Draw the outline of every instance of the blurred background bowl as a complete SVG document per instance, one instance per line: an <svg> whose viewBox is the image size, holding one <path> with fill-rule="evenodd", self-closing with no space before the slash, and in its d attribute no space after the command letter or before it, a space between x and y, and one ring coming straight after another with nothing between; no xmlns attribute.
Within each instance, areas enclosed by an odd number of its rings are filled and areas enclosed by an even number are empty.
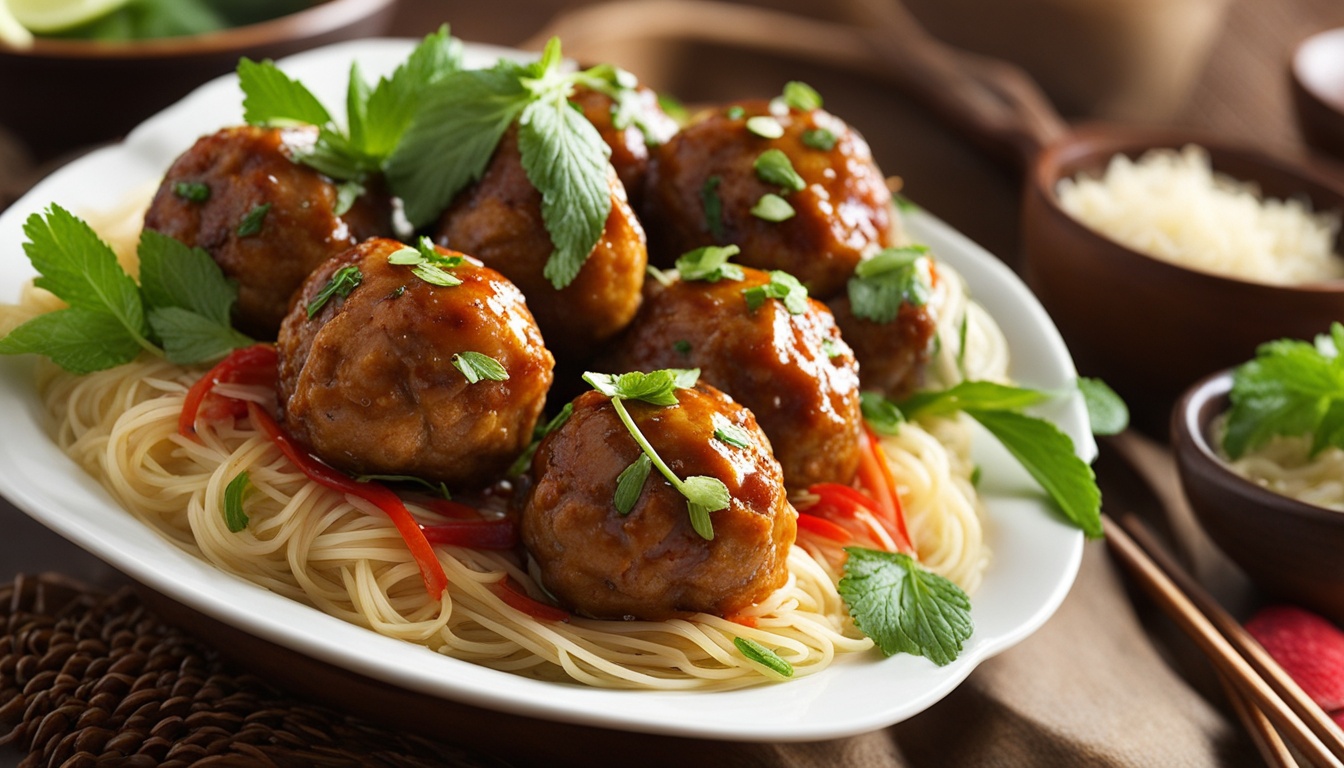
<svg viewBox="0 0 1344 768"><path fill-rule="evenodd" d="M1138 426L1154 434L1164 435L1173 403L1193 380L1252 358L1259 343L1285 337L1310 339L1344 317L1344 280L1295 285L1271 285L1196 270L1138 252L1105 237L1069 215L1060 205L1056 189L1060 179L1085 174L1100 177L1111 157L1119 153L1136 159L1149 148L1179 149L1192 140L1208 150L1214 170L1259 186L1263 195L1281 198L1308 198L1316 211L1344 212L1344 180L1252 149L1183 131L1107 126L1103 129L1080 128L1070 141L1045 149L1029 172L1023 198L1023 267L1026 279L1061 330L1080 371L1104 379L1129 402Z"/></svg>
<svg viewBox="0 0 1344 768"><path fill-rule="evenodd" d="M1200 525L1214 543L1256 583L1283 598L1321 613L1337 622L1344 622L1344 568L1340 567L1344 544L1344 513L1312 505L1276 493L1238 475L1227 466L1213 449L1212 424L1227 409L1233 374L1228 370L1209 376L1191 387L1180 400L1172 415L1171 440L1183 489Z"/></svg>
<svg viewBox="0 0 1344 768"><path fill-rule="evenodd" d="M31 47L19 49L0 44L0 83L4 84L4 96L0 101L0 121L36 160L43 161L91 144L118 138L149 116L176 101L201 83L235 68L240 57L277 58L325 44L386 33L398 0L323 0L297 12L267 21L192 36L120 42L38 38Z"/></svg>
<svg viewBox="0 0 1344 768"><path fill-rule="evenodd" d="M1317 33L1305 39L1294 49L1290 64L1290 81L1294 111L1299 131L1307 144L1337 158L1344 158L1344 28L1337 28Z"/></svg>

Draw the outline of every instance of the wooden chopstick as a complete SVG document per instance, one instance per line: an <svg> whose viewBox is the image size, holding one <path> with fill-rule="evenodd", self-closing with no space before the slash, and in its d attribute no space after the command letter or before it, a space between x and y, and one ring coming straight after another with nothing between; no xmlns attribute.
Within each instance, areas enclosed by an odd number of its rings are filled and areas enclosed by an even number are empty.
<svg viewBox="0 0 1344 768"><path fill-rule="evenodd" d="M1271 768L1300 768L1296 760L1282 738L1262 711L1220 670L1217 676L1234 711L1246 729L1257 750Z"/></svg>
<svg viewBox="0 0 1344 768"><path fill-rule="evenodd" d="M1295 698L1290 694L1281 698L1278 689L1302 691L1279 668L1279 673L1289 685L1285 686L1282 679L1273 688L1239 651L1243 648L1260 648L1210 596L1207 601L1236 628L1238 637L1245 637L1236 646L1192 600L1190 593L1208 594L1191 578L1183 577L1193 590L1187 592L1170 577L1118 523L1103 515L1103 527L1110 550L1129 570L1139 585L1196 644L1244 695L1259 708L1274 726L1314 766L1344 766L1344 739L1335 727L1309 699L1292 706L1286 702ZM1307 724L1317 720L1324 721L1324 734ZM1278 668L1263 650L1259 649L1269 667ZM1185 574L1173 561L1173 573ZM1300 716L1297 712L1298 707L1306 711Z"/></svg>

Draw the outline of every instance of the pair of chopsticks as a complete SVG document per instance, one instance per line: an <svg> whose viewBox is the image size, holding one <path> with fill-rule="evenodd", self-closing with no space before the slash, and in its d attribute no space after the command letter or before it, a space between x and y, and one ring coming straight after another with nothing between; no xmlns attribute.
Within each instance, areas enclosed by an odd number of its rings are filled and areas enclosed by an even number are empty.
<svg viewBox="0 0 1344 768"><path fill-rule="evenodd" d="M1124 565L1137 583L1199 647L1217 668L1235 710L1267 763L1272 766L1298 766L1285 740L1314 766L1344 766L1344 734L1231 615L1162 548L1148 526L1130 512L1115 520L1103 515L1103 525L1109 550Z"/></svg>

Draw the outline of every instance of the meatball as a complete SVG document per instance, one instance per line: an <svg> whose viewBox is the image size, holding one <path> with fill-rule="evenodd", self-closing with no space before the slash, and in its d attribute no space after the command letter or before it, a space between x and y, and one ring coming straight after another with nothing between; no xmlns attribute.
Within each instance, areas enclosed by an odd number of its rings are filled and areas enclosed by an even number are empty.
<svg viewBox="0 0 1344 768"><path fill-rule="evenodd" d="M279 332L279 391L285 428L326 462L351 473L407 475L460 487L482 484L499 475L529 443L552 379L553 361L518 289L495 271L468 260L448 270L462 284L448 287L433 285L415 274L411 265L389 264L388 256L408 249L399 242L374 238L321 264L303 285ZM502 365L508 380L482 378L472 384L454 362L470 351L488 356ZM362 275L347 295L330 292L328 285L341 285L337 273L352 266ZM324 292L331 294L323 305L314 302Z"/></svg>
<svg viewBox="0 0 1344 768"><path fill-rule="evenodd" d="M771 441L789 490L797 491L819 482L850 483L858 467L861 424L858 367L826 306L809 298L805 312L791 314L780 300L768 299L753 311L748 304L743 291L770 282L769 274L747 267L744 280L683 281L653 288L631 328L614 344L605 363L612 370L646 370L699 367L702 380L721 389L750 409Z"/></svg>
<svg viewBox="0 0 1344 768"><path fill-rule="evenodd" d="M581 108L585 116L597 129L612 151L611 162L619 177L635 210L640 210L649 162L649 147L661 145L670 139L678 130L678 124L661 109L655 92L645 86L637 86L631 95L643 126L633 119L623 128L615 127L617 102L604 93L585 87L577 87L569 100Z"/></svg>
<svg viewBox="0 0 1344 768"><path fill-rule="evenodd" d="M937 329L934 314L927 305L916 306L908 302L902 304L894 321L881 323L853 315L848 297L842 296L828 302L843 337L852 348L859 365L860 382L863 389L880 391L888 397L898 400L913 393L921 384L922 374L930 356L933 339Z"/></svg>
<svg viewBox="0 0 1344 768"><path fill-rule="evenodd" d="M787 555L796 535L796 515L783 490L779 467L751 413L714 388L678 389L679 405L663 407L627 401L624 406L657 453L680 478L705 474L723 480L732 498L729 507L711 513L714 539L704 540L692 527L685 497L653 469L630 513L621 516L612 501L619 474L641 455L641 449L619 419L609 398L591 390L575 399L571 418L540 444L532 468L533 484L522 511L522 539L539 567L545 588L575 611L597 618L667 619L695 611L727 616L763 599L787 581ZM734 446L714 437L724 420L741 428L747 447Z"/></svg>
<svg viewBox="0 0 1344 768"><path fill-rule="evenodd" d="M293 160L295 153L313 146L318 129L310 127L279 129L245 126L228 128L202 138L176 160L167 173L146 213L145 226L210 253L226 276L238 282L239 293L233 316L235 327L258 339L274 339L294 292L313 269L327 259L368 238L392 233L390 198L381 192L365 191L345 212L338 214L338 186L330 178Z"/></svg>
<svg viewBox="0 0 1344 768"><path fill-rule="evenodd" d="M507 130L481 179L459 194L440 220L437 232L439 244L470 253L511 280L523 291L549 345L559 356L573 358L587 358L596 343L612 337L625 327L638 309L647 261L645 234L627 201L624 188L613 171L610 177L612 207L604 232L573 282L558 291L542 272L554 249L542 216L542 197L524 173L515 127Z"/></svg>
<svg viewBox="0 0 1344 768"><path fill-rule="evenodd" d="M742 250L741 263L760 268L786 270L807 285L813 296L824 300L839 292L859 261L872 252L894 243L897 229L891 209L891 195L864 139L839 119L820 109L807 111L780 109L773 113L767 102L747 102L703 115L654 152L643 214L654 262L665 267L686 251L710 244L737 244ZM755 167L758 157L771 148L782 151L806 186L796 192L761 179ZM783 221L770 221L753 214L752 210L766 193L781 195L795 213ZM784 130L781 138L767 139L747 129L749 118L771 115ZM828 137L835 140L827 149Z"/></svg>

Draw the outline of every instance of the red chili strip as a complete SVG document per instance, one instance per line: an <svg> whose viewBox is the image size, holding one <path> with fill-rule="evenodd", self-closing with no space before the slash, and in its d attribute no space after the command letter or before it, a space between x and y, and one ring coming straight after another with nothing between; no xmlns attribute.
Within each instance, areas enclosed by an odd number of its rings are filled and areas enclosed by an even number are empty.
<svg viewBox="0 0 1344 768"><path fill-rule="evenodd" d="M912 554L915 550L909 536L895 480L880 444L880 440L866 423L860 439L860 464L856 480L877 504L880 510L878 518L891 535L899 551Z"/></svg>
<svg viewBox="0 0 1344 768"><path fill-rule="evenodd" d="M248 402L247 409L253 421L294 465L313 481L331 489L361 498L375 505L389 517L397 528L419 567L427 593L432 600L438 600L447 586L447 577L425 533L395 493L378 483L362 483L320 462L298 447L269 414L254 403Z"/></svg>
<svg viewBox="0 0 1344 768"><path fill-rule="evenodd" d="M269 344L257 344L252 346L234 350L199 379L188 390L179 419L179 432L182 436L196 439L196 422L208 397L218 383L268 384L274 382L277 376L278 355L274 346ZM210 419L220 419L226 416L240 417L246 413L245 408L240 401L227 400L205 408Z"/></svg>
<svg viewBox="0 0 1344 768"><path fill-rule="evenodd" d="M514 519L506 517L489 520L480 519L470 520L453 520L435 524L419 526L430 543L466 547L483 550L511 550L517 546L519 539L518 527Z"/></svg>
<svg viewBox="0 0 1344 768"><path fill-rule="evenodd" d="M811 513L803 512L798 516L798 526L799 530L844 544L849 543L853 538L852 534L846 529L829 520Z"/></svg>
<svg viewBox="0 0 1344 768"><path fill-rule="evenodd" d="M570 614L562 609L538 601L527 595L513 583L512 578L506 578L493 583L489 587L494 594L510 606L538 620L553 622L561 622L570 620Z"/></svg>

